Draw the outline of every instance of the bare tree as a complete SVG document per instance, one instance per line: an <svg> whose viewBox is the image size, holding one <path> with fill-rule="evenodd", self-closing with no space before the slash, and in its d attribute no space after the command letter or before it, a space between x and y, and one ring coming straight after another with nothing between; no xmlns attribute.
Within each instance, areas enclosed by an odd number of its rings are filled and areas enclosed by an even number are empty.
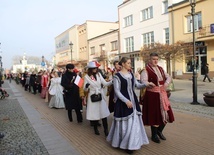
<svg viewBox="0 0 214 155"><path fill-rule="evenodd" d="M148 45L144 45L141 49L141 50L140 54L145 63L148 63L149 57L150 54L154 52L155 52L159 55L160 59L166 60L167 70L167 71L169 74L171 69L171 65L170 60L179 61L183 60L184 54L187 55L192 55L192 45L190 44L185 43L181 41L179 41L173 44L164 44L157 42L153 44Z"/></svg>

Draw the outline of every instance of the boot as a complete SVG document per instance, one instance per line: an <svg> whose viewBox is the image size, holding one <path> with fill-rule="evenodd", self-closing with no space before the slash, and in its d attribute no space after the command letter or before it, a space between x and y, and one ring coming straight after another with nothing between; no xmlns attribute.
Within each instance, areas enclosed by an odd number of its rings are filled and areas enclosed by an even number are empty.
<svg viewBox="0 0 214 155"><path fill-rule="evenodd" d="M109 132L108 131L108 127L107 118L103 118L102 121L104 129L104 133L107 138Z"/></svg>
<svg viewBox="0 0 214 155"><path fill-rule="evenodd" d="M97 124L95 122L94 127L94 131L96 135L100 135L99 131L97 127Z"/></svg>
<svg viewBox="0 0 214 155"><path fill-rule="evenodd" d="M151 125L152 138L151 136L152 141L156 143L160 143L160 141L157 135L157 129L159 128L152 126Z"/></svg>
<svg viewBox="0 0 214 155"><path fill-rule="evenodd" d="M158 127L157 134L158 135L160 139L165 140L166 140L165 136L162 134L163 128L164 130L165 125L161 125Z"/></svg>
<svg viewBox="0 0 214 155"><path fill-rule="evenodd" d="M68 110L68 117L70 122L73 122L72 115L72 111L70 110Z"/></svg>

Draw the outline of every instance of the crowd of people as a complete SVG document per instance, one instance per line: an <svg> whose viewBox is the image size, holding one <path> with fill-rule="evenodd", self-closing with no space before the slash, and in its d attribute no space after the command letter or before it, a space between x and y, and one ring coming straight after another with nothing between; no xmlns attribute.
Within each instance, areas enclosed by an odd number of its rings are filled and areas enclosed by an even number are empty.
<svg viewBox="0 0 214 155"><path fill-rule="evenodd" d="M155 52L150 55L150 60L142 72L138 69L138 74L132 74L131 58L124 57L119 61L113 62L114 68L112 69L109 68L105 75L100 69L100 64L95 61L90 61L82 72L77 69L74 64L67 64L65 69L53 70L49 73L46 71L40 71L37 75L34 71L30 74L26 72L17 76L25 90L35 94L40 93L41 98L45 99L49 104L49 108L65 108L67 111L69 121L73 123L72 110L75 110L77 121L79 123L83 122L82 110L84 105L86 108L86 120L89 120L91 125L93 127L95 135L100 135L98 128L100 125L100 120L102 120L103 130L107 140L113 147L123 149L129 154L133 153L134 150L140 149L142 145L149 144L149 141L144 126L147 125L151 126L151 140L156 143L160 143L160 140L166 140L166 138L163 134L163 130L168 122L170 123L174 121L173 113L167 95L166 89L171 81L171 77L164 71L162 67L158 66L158 56ZM143 97L140 98L140 102L135 93L135 88L145 90ZM78 77L82 78L84 82L82 86L77 85L75 81ZM111 113L113 113L113 119L110 128L107 120ZM141 107L140 103L144 103Z"/></svg>

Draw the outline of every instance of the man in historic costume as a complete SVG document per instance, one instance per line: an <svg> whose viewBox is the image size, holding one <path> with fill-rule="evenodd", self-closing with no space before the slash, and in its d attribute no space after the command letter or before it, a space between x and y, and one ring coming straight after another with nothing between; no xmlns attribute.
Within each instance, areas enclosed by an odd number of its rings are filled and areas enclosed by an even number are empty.
<svg viewBox="0 0 214 155"><path fill-rule="evenodd" d="M147 65L145 70L141 72L141 82L148 83L154 83L156 86L152 88L146 88L146 91L143 100L143 119L144 125L150 125L151 127L152 136L151 140L157 143L160 143L160 139L165 140L166 140L165 136L162 133L163 130L167 122L171 122L170 123L174 121L174 116L167 95L166 89L169 84L171 81L171 77L164 71L162 67L158 66L158 54L156 53L151 53L150 56L150 61Z"/></svg>
<svg viewBox="0 0 214 155"><path fill-rule="evenodd" d="M80 123L83 121L82 114L80 111L81 109L81 104L82 104L80 100L79 88L74 82L77 75L73 70L74 70L75 66L72 64L67 64L66 67L66 71L62 76L61 84L64 88L64 91L65 107L68 112L68 117L70 122L74 121L73 120L72 115L72 110L75 109L76 114L77 118L77 122Z"/></svg>

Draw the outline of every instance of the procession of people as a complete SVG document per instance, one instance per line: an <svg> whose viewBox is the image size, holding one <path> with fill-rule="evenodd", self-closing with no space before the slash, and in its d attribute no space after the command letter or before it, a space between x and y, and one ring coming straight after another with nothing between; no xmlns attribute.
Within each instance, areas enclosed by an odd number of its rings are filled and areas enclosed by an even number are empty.
<svg viewBox="0 0 214 155"><path fill-rule="evenodd" d="M148 125L151 126L151 140L156 143L159 143L167 138L163 135L163 131L167 123L171 123L174 121L174 117L166 91L167 87L171 81L171 77L165 72L163 68L158 65L158 53L151 53L149 61L141 73L140 69L141 67L138 68L137 73L133 73L131 63L131 59L127 57L122 57L121 59L114 62L114 69L108 68L106 74L100 70L100 64L96 61L90 61L82 72L73 64L67 64L65 69L53 69L50 73L46 70L40 71L36 74L35 72L30 73L26 72L16 75L20 81L25 90L33 94L39 93L41 98L45 100L50 108L60 109L64 107L67 111L68 121L73 122L72 110L76 112L76 122L81 124L84 120L82 113L82 106L86 106L86 118L90 123L94 130L93 131L95 135L100 135L98 128L100 125L99 121L102 121L104 135L112 147L121 149L131 155L135 150L139 150L143 145L149 144L149 140L145 130L144 125ZM145 90L143 98L139 100L135 92L135 88ZM108 117L112 114L113 118L111 124L108 124ZM1 132L0 138L4 138Z"/></svg>

